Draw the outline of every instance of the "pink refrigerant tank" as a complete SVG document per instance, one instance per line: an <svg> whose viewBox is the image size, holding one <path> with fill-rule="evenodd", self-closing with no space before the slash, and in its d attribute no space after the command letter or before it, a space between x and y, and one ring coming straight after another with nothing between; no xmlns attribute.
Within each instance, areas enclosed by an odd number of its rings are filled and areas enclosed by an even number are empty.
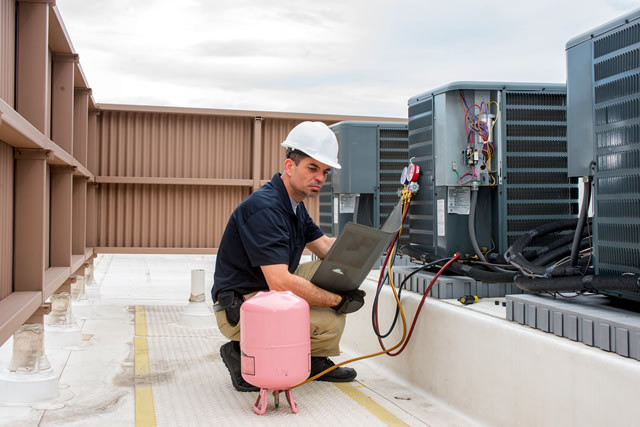
<svg viewBox="0 0 640 427"><path fill-rule="evenodd" d="M260 415L265 413L267 405L267 391L272 389L275 399L275 406L278 407L279 393L283 390L293 412L297 413L298 408L292 397L291 388L307 379L310 373L310 335L309 305L305 300L288 291L260 292L241 305L241 365L243 379L261 389L253 410Z"/></svg>

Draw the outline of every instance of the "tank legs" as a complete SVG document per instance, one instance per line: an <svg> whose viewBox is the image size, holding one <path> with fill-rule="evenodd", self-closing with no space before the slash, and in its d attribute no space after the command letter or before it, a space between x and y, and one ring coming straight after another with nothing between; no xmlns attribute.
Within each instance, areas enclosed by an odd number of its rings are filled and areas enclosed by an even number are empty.
<svg viewBox="0 0 640 427"><path fill-rule="evenodd" d="M267 390L265 389L261 389L258 396L253 408L256 413L256 414L261 415L265 414L267 406Z"/></svg>
<svg viewBox="0 0 640 427"><path fill-rule="evenodd" d="M257 415L262 415L266 413L268 396L267 389L262 388L253 407L254 411ZM286 389L288 390L284 390L286 398L291 407L293 413L298 413L298 406L295 402L293 398L291 389ZM279 406L279 393L283 390L275 390L273 391L275 406L276 410Z"/></svg>
<svg viewBox="0 0 640 427"><path fill-rule="evenodd" d="M293 398L291 389L289 389L285 391L286 398L290 405L293 413L297 413L298 411L298 406L295 402Z"/></svg>

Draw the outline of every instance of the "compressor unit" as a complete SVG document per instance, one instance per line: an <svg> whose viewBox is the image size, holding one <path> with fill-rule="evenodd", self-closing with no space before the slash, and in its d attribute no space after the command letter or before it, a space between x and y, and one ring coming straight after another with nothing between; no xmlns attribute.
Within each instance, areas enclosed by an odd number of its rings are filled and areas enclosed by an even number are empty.
<svg viewBox="0 0 640 427"><path fill-rule="evenodd" d="M345 121L330 126L337 136L339 147L339 157L342 168L338 170L334 169L328 175L319 197L319 226L324 233L331 236L337 236L349 221L377 228L381 226L392 211L399 199L398 191L403 187L400 181L401 174L408 162L408 129L407 123ZM408 242L408 228L403 234Z"/></svg>
<svg viewBox="0 0 640 427"><path fill-rule="evenodd" d="M411 203L409 225L410 242L428 252L445 256L458 252L469 254L496 252L503 253L523 233L544 223L576 217L578 213L578 178L569 178L567 171L566 102L566 86L560 84L509 83L491 82L454 82L409 99L409 157L423 168L418 182L421 190Z"/></svg>
<svg viewBox="0 0 640 427"><path fill-rule="evenodd" d="M628 14L572 39L566 44L569 125L568 132L569 174L574 177L592 177L594 217L593 222L593 261L596 275L613 276L629 273L640 274L640 9ZM602 291L611 295L640 301L640 293L631 291Z"/></svg>

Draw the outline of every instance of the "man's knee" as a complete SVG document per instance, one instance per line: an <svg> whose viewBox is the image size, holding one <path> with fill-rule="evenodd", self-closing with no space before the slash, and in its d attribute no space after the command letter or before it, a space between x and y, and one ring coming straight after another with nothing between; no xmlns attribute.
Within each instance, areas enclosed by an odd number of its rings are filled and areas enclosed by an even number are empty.
<svg viewBox="0 0 640 427"><path fill-rule="evenodd" d="M310 312L311 335L317 335L337 333L340 337L345 326L346 315L342 314L338 314L335 310L329 308L311 307Z"/></svg>
<svg viewBox="0 0 640 427"><path fill-rule="evenodd" d="M227 338L234 341L240 341L240 322L235 326L231 326L228 322L226 317L226 313L224 310L215 313L218 326L221 333Z"/></svg>

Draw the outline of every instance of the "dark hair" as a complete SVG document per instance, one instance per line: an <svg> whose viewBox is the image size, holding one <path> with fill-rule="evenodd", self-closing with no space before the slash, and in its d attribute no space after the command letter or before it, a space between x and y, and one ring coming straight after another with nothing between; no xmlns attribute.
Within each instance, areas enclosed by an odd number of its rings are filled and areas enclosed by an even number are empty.
<svg viewBox="0 0 640 427"><path fill-rule="evenodd" d="M298 166L301 160L309 156L305 153L299 150L288 147L286 150L286 159L292 159L296 165L297 166Z"/></svg>

